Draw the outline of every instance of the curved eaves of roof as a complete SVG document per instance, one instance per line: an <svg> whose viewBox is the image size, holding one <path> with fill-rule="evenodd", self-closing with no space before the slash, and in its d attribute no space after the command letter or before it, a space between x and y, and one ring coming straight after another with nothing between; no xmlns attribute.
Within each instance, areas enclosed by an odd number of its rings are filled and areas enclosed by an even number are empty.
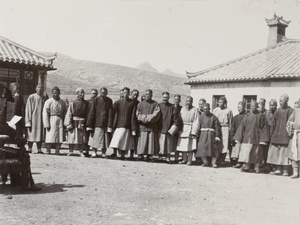
<svg viewBox="0 0 300 225"><path fill-rule="evenodd" d="M4 62L8 62L17 63L28 65L33 65L45 67L53 69L53 62L57 55L47 56L16 43L12 41L1 36L0 37L0 61Z"/></svg>

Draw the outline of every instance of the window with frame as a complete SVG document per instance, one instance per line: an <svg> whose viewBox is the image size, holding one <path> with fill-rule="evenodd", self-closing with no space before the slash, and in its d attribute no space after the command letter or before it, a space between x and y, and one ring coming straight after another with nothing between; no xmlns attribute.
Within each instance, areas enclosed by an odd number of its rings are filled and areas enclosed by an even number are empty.
<svg viewBox="0 0 300 225"><path fill-rule="evenodd" d="M226 96L224 95L213 95L212 104L212 110L213 110L218 107L218 103L219 99L223 96Z"/></svg>
<svg viewBox="0 0 300 225"><path fill-rule="evenodd" d="M245 103L246 111L249 112L250 112L250 105L251 101L257 101L257 95L244 95L243 98L243 102Z"/></svg>

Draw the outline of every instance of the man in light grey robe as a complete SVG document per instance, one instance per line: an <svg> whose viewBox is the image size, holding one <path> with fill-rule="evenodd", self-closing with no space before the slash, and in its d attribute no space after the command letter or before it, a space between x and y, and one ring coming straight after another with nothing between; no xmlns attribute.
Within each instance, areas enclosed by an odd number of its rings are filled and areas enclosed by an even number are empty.
<svg viewBox="0 0 300 225"><path fill-rule="evenodd" d="M43 95L43 86L39 83L36 88L36 93L30 95L28 98L25 110L25 126L27 130L28 152L32 152L33 143L35 142L37 146L38 151L37 153L43 154L42 150L41 149L43 138L43 128L42 115L43 107L45 102L45 98Z"/></svg>

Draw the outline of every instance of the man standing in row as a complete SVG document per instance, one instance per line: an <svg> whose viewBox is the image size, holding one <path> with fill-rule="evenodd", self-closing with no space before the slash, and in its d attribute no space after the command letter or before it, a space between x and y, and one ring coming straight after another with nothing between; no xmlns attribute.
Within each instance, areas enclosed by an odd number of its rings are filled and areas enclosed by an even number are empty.
<svg viewBox="0 0 300 225"><path fill-rule="evenodd" d="M136 135L132 137L130 147L130 152L129 159L134 159L134 154L137 150L138 139L139 133L139 126L137 126L136 129ZM131 93L131 99L134 103L136 109L139 103L138 99L139 95L139 91L137 89L133 89Z"/></svg>
<svg viewBox="0 0 300 225"><path fill-rule="evenodd" d="M276 165L276 171L273 173L276 175L281 175L288 176L288 166L289 164L287 155L288 151L288 145L290 139L286 127L288 119L293 112L293 108L289 107L288 104L289 96L285 94L280 97L279 104L280 102L280 107L275 112L274 116L274 120L272 128L271 133L272 134L270 147L269 149L267 163Z"/></svg>
<svg viewBox="0 0 300 225"><path fill-rule="evenodd" d="M205 167L209 165L208 158L209 157L211 157L212 161L211 163L214 168L218 167L216 163L219 155L219 150L216 143L220 141L219 134L220 136L220 126L217 117L210 112L210 106L208 103L204 103L203 106L203 113L200 115L199 122L198 132L200 133L199 141L197 144L197 151L196 156L197 158L201 158L203 162L202 166Z"/></svg>
<svg viewBox="0 0 300 225"><path fill-rule="evenodd" d="M125 153L127 153L131 146L132 140L136 135L137 127L138 126L135 111L136 113L136 105L134 101L129 98L130 89L126 87L123 89L123 98L116 102L114 107L115 111L114 123L113 128L115 129L114 134L112 140L110 144L110 148L117 149L119 150L119 154L121 155L121 159L124 160L125 158Z"/></svg>
<svg viewBox="0 0 300 225"><path fill-rule="evenodd" d="M41 149L43 138L43 132L44 134L42 111L43 113L43 107L46 100L44 96L43 95L43 88L42 84L38 84L36 87L36 93L30 95L28 98L25 111L25 126L27 129L28 152L32 152L33 143L35 142L37 146L38 153L43 154L42 150Z"/></svg>
<svg viewBox="0 0 300 225"><path fill-rule="evenodd" d="M193 151L197 149L197 144L196 137L198 132L197 131L199 127L199 114L197 109L193 105L193 99L190 95L186 99L185 105L186 106L181 108L180 115L183 123L183 127L182 131L180 131L176 150L179 152L182 152L183 159L184 160L179 163L182 164L186 164L190 167L192 165L192 161Z"/></svg>
<svg viewBox="0 0 300 225"><path fill-rule="evenodd" d="M87 101L89 105L88 106L88 112L89 112L93 101L98 95L98 90L94 88L92 90L91 88L91 93L89 101L88 99ZM86 149L85 156L88 157L90 156L89 153L90 146L87 144L86 145ZM87 131L87 136L86 143L90 143L89 142L91 134L90 131Z"/></svg>
<svg viewBox="0 0 300 225"><path fill-rule="evenodd" d="M91 157L96 158L97 156L97 149L100 148L102 149L102 157L106 157L106 150L109 146L111 138L112 127L113 123L113 104L111 99L107 95L107 90L104 86L100 90L100 96L95 98L91 106L88 117L87 122L87 131L92 131L91 136L89 141L89 145L93 148L93 153Z"/></svg>
<svg viewBox="0 0 300 225"><path fill-rule="evenodd" d="M115 114L117 106L118 105L120 101L124 99L124 89L121 89L120 91L120 95L118 96L120 96L119 100L115 101L113 104L114 116L114 120L113 124L117 124L117 115ZM117 148L110 147L113 149L113 154L112 152L111 157L116 158L117 156ZM124 156L121 157L124 158ZM114 128L115 130L115 127Z"/></svg>
<svg viewBox="0 0 300 225"><path fill-rule="evenodd" d="M52 93L53 97L47 100L45 103L43 110L43 120L44 128L46 128L46 138L45 142L46 144L47 154L50 154L52 144L55 144L55 154L59 155L59 151L62 141L63 143L64 135L63 120L64 120L67 108L64 100L60 99L60 90L57 86L52 89Z"/></svg>
<svg viewBox="0 0 300 225"><path fill-rule="evenodd" d="M143 158L143 154L147 156L147 160L152 160L154 155L158 154L159 147L158 136L158 125L157 123L160 117L160 109L157 102L152 100L153 90L147 89L145 93L145 100L144 100L138 104L136 115L137 115L137 119L139 123L139 130L140 130L137 149L138 157L140 160Z"/></svg>
<svg viewBox="0 0 300 225"><path fill-rule="evenodd" d="M241 122L247 113L246 112L245 107L245 103L241 101L241 102L238 103L238 112L240 113L234 116L231 124L230 135L230 142L232 145L232 154L231 152L232 163L236 165L233 165L234 168L241 168L242 166L243 165L239 162L238 162L241 144L240 143L236 143L234 139L234 135L235 135L241 123Z"/></svg>
<svg viewBox="0 0 300 225"><path fill-rule="evenodd" d="M89 103L88 102L84 100L84 91L81 87L76 89L77 98L78 99L76 99L70 103L65 119L64 124L66 127L68 131L68 136L67 141L69 145L69 151L68 156L72 155L74 150L75 144L79 144L80 156L84 156L83 151L86 147L87 140L86 127L86 119L88 112Z"/></svg>
<svg viewBox="0 0 300 225"><path fill-rule="evenodd" d="M177 142L174 136L174 133L178 130L179 126L179 113L173 104L169 103L169 99L170 97L168 92L163 92L162 97L163 95L163 102L159 104L159 106L161 113L161 117L159 121L159 139L160 151L159 153L160 159L164 156L166 157L166 161L170 163L170 153L176 151ZM170 132L170 130L173 125L173 132Z"/></svg>
<svg viewBox="0 0 300 225"><path fill-rule="evenodd" d="M227 107L227 100L225 96L223 96L219 98L218 103L218 107L213 110L213 114L218 118L221 128L221 142L219 148L220 146L220 165L224 165L227 152L228 152L230 147L229 144L229 133L233 117L232 111L228 108Z"/></svg>

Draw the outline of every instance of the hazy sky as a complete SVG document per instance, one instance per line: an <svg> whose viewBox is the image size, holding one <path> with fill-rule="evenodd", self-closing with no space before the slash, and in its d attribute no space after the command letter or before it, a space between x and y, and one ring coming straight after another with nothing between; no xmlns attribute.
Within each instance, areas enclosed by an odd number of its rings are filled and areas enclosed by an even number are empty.
<svg viewBox="0 0 300 225"><path fill-rule="evenodd" d="M175 72L198 71L258 50L267 46L268 28L264 19L273 17L274 12L291 22L286 32L287 38L300 39L300 0L216 0L186 1L180 0L168 1L142 0L138 1L121 0L117 1L83 0L53 0L49 1L39 0L0 0L0 35L37 51L62 53L77 59L83 59L134 67L143 62L147 61L160 71L169 68Z"/></svg>

